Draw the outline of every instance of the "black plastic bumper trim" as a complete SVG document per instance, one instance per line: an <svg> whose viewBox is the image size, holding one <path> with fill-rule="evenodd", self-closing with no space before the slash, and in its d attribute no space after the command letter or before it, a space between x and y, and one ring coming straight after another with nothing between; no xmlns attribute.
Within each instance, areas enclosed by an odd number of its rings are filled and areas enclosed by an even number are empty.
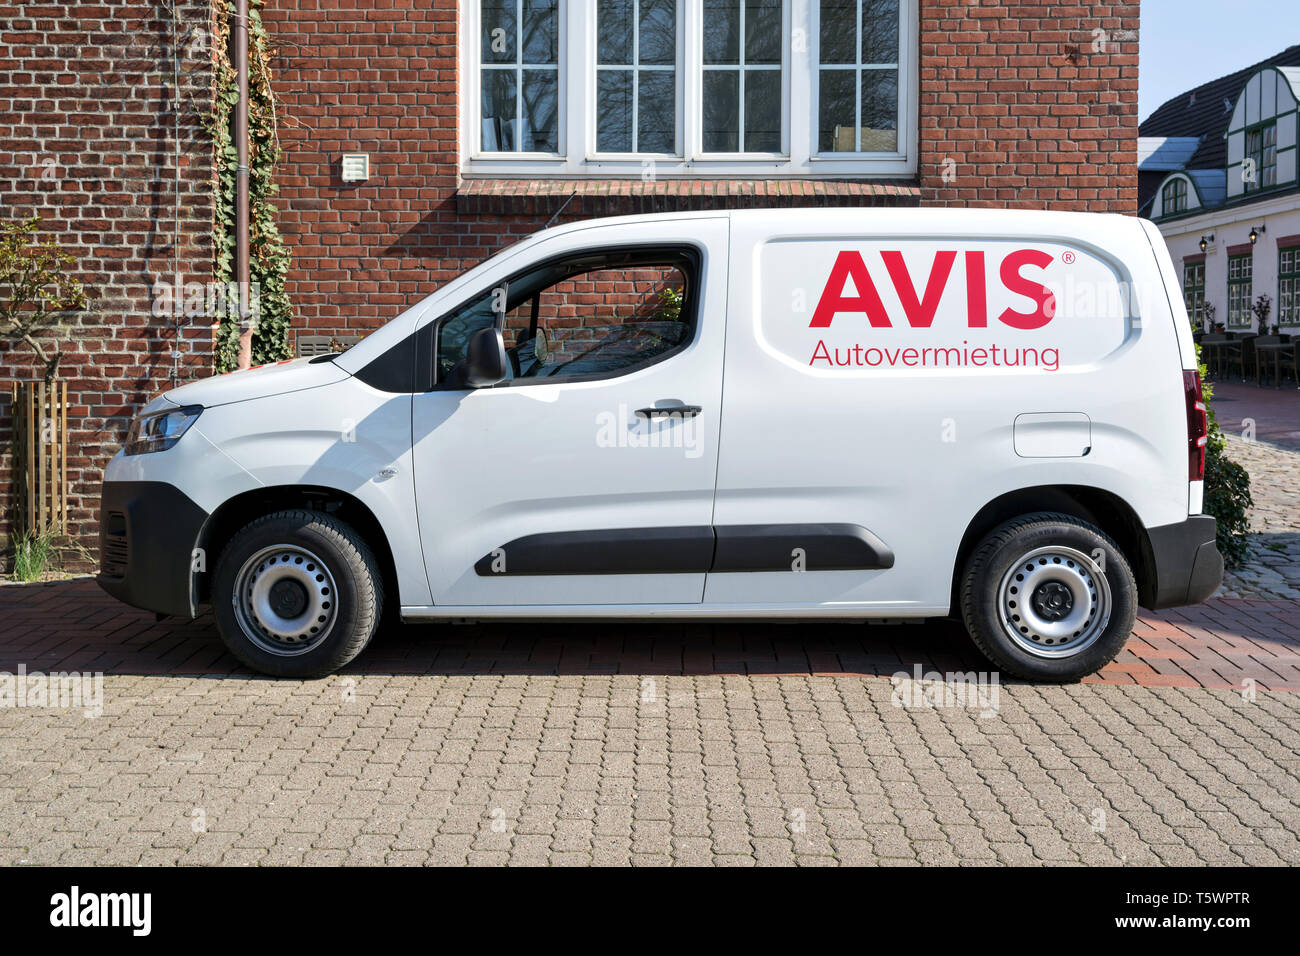
<svg viewBox="0 0 1300 956"><path fill-rule="evenodd" d="M129 605L163 614L192 618L198 613L193 570L193 550L209 514L173 485L163 482L137 481L105 481L101 492L101 569L96 580L107 593Z"/></svg>
<svg viewBox="0 0 1300 956"><path fill-rule="evenodd" d="M1216 519L1207 515L1194 515L1183 522L1147 529L1154 565L1154 587L1143 604L1152 610L1198 603L1207 599L1218 589L1223 577L1223 560L1215 545Z"/></svg>

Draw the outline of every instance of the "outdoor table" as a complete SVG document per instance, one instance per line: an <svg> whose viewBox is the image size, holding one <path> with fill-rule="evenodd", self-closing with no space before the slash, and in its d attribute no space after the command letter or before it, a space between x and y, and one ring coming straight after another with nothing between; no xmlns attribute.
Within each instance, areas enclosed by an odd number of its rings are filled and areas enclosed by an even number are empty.
<svg viewBox="0 0 1300 956"><path fill-rule="evenodd" d="M1280 361L1282 353L1296 348L1296 344L1290 341L1280 341L1261 343L1257 340L1255 346L1258 358L1258 366L1260 371L1258 384L1262 385L1264 381L1264 373L1270 358L1273 365L1273 387L1280 387Z"/></svg>
<svg viewBox="0 0 1300 956"><path fill-rule="evenodd" d="M1201 344L1207 370L1213 378L1219 378L1226 349L1233 340L1228 333L1208 333L1203 337Z"/></svg>

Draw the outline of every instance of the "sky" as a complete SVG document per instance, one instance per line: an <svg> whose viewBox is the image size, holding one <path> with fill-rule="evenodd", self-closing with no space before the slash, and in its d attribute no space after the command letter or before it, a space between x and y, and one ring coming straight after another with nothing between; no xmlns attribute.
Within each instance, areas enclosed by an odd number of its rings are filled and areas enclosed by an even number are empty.
<svg viewBox="0 0 1300 956"><path fill-rule="evenodd" d="M1139 89L1139 115L1142 121L1167 100L1191 88L1250 65L1300 42L1300 4L1295 0L1142 0L1140 8Z"/></svg>

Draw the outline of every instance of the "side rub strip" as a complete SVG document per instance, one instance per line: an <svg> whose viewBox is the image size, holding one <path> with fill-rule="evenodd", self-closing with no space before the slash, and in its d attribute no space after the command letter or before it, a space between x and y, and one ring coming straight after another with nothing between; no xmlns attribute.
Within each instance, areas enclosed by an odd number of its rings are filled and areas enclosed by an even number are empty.
<svg viewBox="0 0 1300 956"><path fill-rule="evenodd" d="M851 524L781 524L716 527L700 526L603 530L536 534L516 539L480 559L474 567L479 576L509 575L738 572L769 571L879 570L894 566L894 552L866 528Z"/></svg>

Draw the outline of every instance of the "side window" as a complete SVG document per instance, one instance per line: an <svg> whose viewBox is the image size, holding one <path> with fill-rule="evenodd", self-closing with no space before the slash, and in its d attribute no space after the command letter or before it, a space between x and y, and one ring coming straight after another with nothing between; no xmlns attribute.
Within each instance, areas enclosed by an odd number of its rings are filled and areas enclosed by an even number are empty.
<svg viewBox="0 0 1300 956"><path fill-rule="evenodd" d="M439 321L437 337L436 381L441 383L454 380L456 371L463 363L469 341L476 332L493 325L495 318L493 308L495 291L492 290Z"/></svg>
<svg viewBox="0 0 1300 956"><path fill-rule="evenodd" d="M586 255L548 264L510 280L504 337L511 384L571 378L599 378L625 373L667 355L689 343L693 333L694 291L692 259L682 252L653 252ZM438 336L438 382L454 384L470 337L493 323L492 290L442 320Z"/></svg>

